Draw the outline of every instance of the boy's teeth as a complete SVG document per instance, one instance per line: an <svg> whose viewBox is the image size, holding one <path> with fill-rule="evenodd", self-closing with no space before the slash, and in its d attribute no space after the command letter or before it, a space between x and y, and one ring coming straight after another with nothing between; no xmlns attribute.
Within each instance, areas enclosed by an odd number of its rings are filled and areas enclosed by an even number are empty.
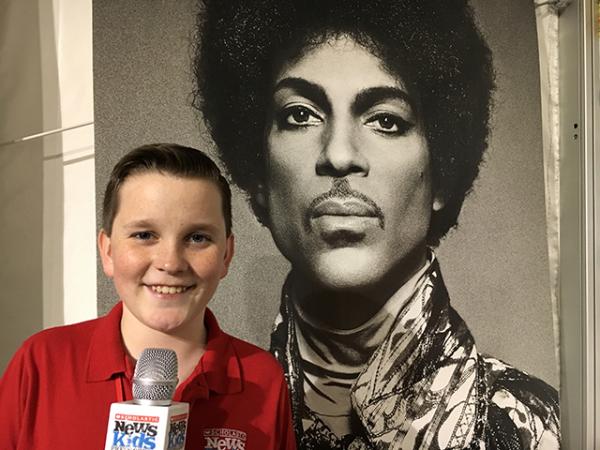
<svg viewBox="0 0 600 450"><path fill-rule="evenodd" d="M186 290L188 288L184 287L164 286L151 286L152 290L158 293L163 294L173 294L180 293Z"/></svg>

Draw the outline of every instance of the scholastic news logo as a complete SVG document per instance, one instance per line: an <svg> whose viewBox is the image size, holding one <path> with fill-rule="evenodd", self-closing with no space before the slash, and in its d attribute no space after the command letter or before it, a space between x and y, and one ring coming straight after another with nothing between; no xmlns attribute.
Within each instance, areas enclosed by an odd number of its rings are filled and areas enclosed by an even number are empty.
<svg viewBox="0 0 600 450"><path fill-rule="evenodd" d="M156 438L158 431L159 416L120 414L116 414L114 422L112 443L111 450L151 450L156 448Z"/></svg>
<svg viewBox="0 0 600 450"><path fill-rule="evenodd" d="M238 430L225 428L204 429L205 446L205 450L245 450L246 440L246 433Z"/></svg>
<svg viewBox="0 0 600 450"><path fill-rule="evenodd" d="M170 450L182 450L184 447L187 428L188 413L184 413L171 417L169 426L168 435L168 441L167 448Z"/></svg>

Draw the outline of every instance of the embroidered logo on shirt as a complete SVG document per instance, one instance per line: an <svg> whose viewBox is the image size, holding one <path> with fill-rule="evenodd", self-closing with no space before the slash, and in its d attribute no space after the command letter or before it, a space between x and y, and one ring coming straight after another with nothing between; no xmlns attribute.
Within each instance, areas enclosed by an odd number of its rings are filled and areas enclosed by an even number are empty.
<svg viewBox="0 0 600 450"><path fill-rule="evenodd" d="M245 450L246 442L246 433L238 430L226 428L213 428L204 430L205 446L205 450Z"/></svg>

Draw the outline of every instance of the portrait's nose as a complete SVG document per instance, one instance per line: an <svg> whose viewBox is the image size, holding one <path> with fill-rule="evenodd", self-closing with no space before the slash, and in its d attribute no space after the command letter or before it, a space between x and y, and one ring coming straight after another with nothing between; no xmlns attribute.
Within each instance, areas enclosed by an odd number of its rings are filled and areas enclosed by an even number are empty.
<svg viewBox="0 0 600 450"><path fill-rule="evenodd" d="M350 175L367 176L369 171L369 165L367 160L361 150L356 133L350 122L333 121L322 137L322 148L316 166L316 173L321 176L344 177Z"/></svg>
<svg viewBox="0 0 600 450"><path fill-rule="evenodd" d="M171 273L178 273L184 271L188 268L188 263L185 257L183 247L177 243L165 240L159 243L156 247L156 252L154 258L154 267L160 271Z"/></svg>

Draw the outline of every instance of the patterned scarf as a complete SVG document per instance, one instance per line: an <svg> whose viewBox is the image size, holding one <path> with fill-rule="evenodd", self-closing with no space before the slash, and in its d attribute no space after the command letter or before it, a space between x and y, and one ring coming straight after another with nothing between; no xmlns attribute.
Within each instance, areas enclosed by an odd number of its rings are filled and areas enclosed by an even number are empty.
<svg viewBox="0 0 600 450"><path fill-rule="evenodd" d="M558 402L556 392L544 383L498 361L478 354L471 334L463 321L452 308L436 261L432 265L425 281L407 304L402 307L388 335L373 354L350 391L356 432L346 436L337 436L304 404L303 378L297 344L294 309L290 303L289 277L284 286L281 308L271 339L271 351L283 365L290 388L295 429L300 449L403 449L496 449L517 450L536 447L543 440L552 436L550 448L558 448ZM525 418L516 424L515 416ZM510 399L502 404L503 395Z"/></svg>

